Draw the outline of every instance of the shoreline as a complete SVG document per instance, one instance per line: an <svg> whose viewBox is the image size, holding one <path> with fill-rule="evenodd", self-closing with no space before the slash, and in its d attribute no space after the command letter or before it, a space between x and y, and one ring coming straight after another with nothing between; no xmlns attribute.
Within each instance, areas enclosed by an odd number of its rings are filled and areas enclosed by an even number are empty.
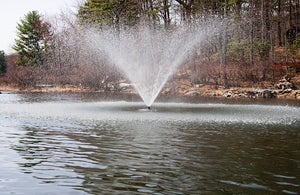
<svg viewBox="0 0 300 195"><path fill-rule="evenodd" d="M288 89L283 89L259 88L239 87L221 88L215 89L211 86L207 85L197 85L193 86L182 86L178 87L174 90L164 86L159 95L170 95L188 97L210 97L232 99L238 99L242 98L251 99L283 99L300 100L300 90ZM138 94L132 86L128 86L119 90L110 90L106 91L103 89L98 90L71 85L63 85L59 86L51 85L39 86L33 87L21 88L10 85L0 85L0 94L3 93L115 93L115 92L131 94Z"/></svg>

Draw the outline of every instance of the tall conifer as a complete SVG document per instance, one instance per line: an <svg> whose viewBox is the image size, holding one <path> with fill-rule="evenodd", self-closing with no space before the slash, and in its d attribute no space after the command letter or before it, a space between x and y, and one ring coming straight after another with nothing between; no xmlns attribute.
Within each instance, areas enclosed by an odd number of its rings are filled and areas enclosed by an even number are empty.
<svg viewBox="0 0 300 195"><path fill-rule="evenodd" d="M20 59L17 63L18 65L33 66L39 65L43 64L43 53L45 52L50 35L50 25L42 20L40 16L37 11L32 11L25 15L25 16L17 25L17 39L15 39L15 44L12 48L20 55Z"/></svg>

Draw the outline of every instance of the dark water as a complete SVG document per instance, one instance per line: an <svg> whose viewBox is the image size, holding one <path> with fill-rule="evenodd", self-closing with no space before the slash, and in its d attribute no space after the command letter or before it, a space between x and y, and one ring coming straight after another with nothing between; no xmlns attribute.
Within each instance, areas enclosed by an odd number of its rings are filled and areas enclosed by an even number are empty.
<svg viewBox="0 0 300 195"><path fill-rule="evenodd" d="M300 194L300 109L299 102L287 101L250 101L240 100L236 102L214 99L207 100L187 99L181 101L190 103L155 103L150 113L142 103L138 103L139 98L127 95L119 98L96 94L0 94L0 194L194 194ZM168 98L161 98L160 101L167 101Z"/></svg>

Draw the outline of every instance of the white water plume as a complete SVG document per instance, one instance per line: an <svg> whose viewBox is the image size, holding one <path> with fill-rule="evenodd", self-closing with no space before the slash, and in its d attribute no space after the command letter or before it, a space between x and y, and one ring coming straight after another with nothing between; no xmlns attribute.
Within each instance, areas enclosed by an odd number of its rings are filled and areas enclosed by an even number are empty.
<svg viewBox="0 0 300 195"><path fill-rule="evenodd" d="M213 35L213 28L206 26L193 30L181 27L174 30L151 30L148 28L131 29L126 31L123 31L117 36L110 31L102 30L97 30L89 31L91 43L100 55L106 54L112 63L124 72L135 88L147 106L151 106L171 74L173 73L175 69L185 61L191 51L197 47L198 47L201 42L206 40Z"/></svg>

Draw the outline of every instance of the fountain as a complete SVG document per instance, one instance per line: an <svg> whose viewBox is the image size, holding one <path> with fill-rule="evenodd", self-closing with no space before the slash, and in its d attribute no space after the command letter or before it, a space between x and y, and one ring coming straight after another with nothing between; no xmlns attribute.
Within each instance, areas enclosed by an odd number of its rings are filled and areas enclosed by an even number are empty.
<svg viewBox="0 0 300 195"><path fill-rule="evenodd" d="M138 30L132 29L122 32L117 36L110 31L104 31L94 30L91 37L91 43L100 55L104 55L108 56L110 61L122 71L132 83L134 87L139 94L146 105L149 109L158 95L171 74L172 74L177 67L184 63L190 52L204 40L213 34L212 32L212 28L207 26L192 30L189 28L179 28L172 30L150 30L149 28L143 27L138 28Z"/></svg>

